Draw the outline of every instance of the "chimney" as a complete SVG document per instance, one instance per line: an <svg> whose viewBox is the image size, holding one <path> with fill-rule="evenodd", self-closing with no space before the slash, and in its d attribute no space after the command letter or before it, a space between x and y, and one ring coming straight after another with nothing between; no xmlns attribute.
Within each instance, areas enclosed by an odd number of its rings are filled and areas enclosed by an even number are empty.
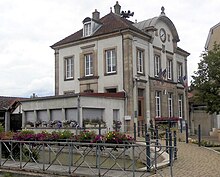
<svg viewBox="0 0 220 177"><path fill-rule="evenodd" d="M115 12L113 13L120 15L121 6L117 3L119 2L117 0L116 3L114 6L114 10Z"/></svg>
<svg viewBox="0 0 220 177"><path fill-rule="evenodd" d="M92 14L92 18L95 20L99 20L100 18L100 12L96 11L98 10L96 8L95 10Z"/></svg>

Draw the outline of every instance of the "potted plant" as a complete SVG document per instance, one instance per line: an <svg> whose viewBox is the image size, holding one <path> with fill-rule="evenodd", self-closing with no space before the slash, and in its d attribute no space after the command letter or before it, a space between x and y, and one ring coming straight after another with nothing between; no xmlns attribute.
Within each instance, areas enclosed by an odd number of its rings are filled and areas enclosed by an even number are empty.
<svg viewBox="0 0 220 177"><path fill-rule="evenodd" d="M27 121L26 123L26 127L34 127L34 123L30 121Z"/></svg>
<svg viewBox="0 0 220 177"><path fill-rule="evenodd" d="M87 118L85 119L83 119L83 126L86 127L91 127L91 120Z"/></svg>

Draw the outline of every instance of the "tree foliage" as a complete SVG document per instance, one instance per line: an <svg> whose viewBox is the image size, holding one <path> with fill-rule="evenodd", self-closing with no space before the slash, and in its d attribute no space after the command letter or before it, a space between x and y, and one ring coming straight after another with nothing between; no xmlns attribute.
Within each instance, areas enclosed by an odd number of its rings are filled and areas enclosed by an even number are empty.
<svg viewBox="0 0 220 177"><path fill-rule="evenodd" d="M207 51L202 53L200 62L198 64L198 70L194 72L195 76L192 76L193 80L191 83L192 89L196 90L197 94L196 93L195 97L198 102L206 104L207 108L207 112L212 114L213 113L219 113L220 111L220 45L215 44L213 50Z"/></svg>

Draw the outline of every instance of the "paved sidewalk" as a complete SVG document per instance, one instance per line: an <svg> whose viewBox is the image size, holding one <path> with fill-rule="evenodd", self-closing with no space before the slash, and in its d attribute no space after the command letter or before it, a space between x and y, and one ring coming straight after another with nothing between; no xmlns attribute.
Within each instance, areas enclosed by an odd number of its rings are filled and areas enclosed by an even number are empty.
<svg viewBox="0 0 220 177"><path fill-rule="evenodd" d="M178 159L175 161L172 169L173 173L173 177L220 177L220 153L218 153L212 150L210 150L204 147L198 147L198 145L194 144L191 143L187 144L184 142L178 142ZM150 176L152 177L170 177L171 175L169 166L165 168L160 170L159 169L157 174L155 175Z"/></svg>

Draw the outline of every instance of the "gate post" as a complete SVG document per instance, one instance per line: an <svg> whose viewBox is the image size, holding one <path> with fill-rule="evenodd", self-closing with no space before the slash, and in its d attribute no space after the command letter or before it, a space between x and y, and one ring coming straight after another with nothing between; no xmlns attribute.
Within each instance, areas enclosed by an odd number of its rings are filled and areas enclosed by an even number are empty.
<svg viewBox="0 0 220 177"><path fill-rule="evenodd" d="M172 164L172 155L173 151L172 146L172 132L169 132L169 166L173 165Z"/></svg>
<svg viewBox="0 0 220 177"><path fill-rule="evenodd" d="M134 141L136 141L136 123L134 123Z"/></svg>
<svg viewBox="0 0 220 177"><path fill-rule="evenodd" d="M150 136L148 132L146 135L146 158L147 172L150 172L151 166L150 151Z"/></svg>
<svg viewBox="0 0 220 177"><path fill-rule="evenodd" d="M168 145L169 141L169 132L167 128L166 130L166 152L168 153L169 152L168 150L169 148L168 149L169 143Z"/></svg>
<svg viewBox="0 0 220 177"><path fill-rule="evenodd" d="M186 123L186 143L188 143L188 123Z"/></svg>
<svg viewBox="0 0 220 177"><path fill-rule="evenodd" d="M198 145L200 148L201 144L201 127L199 123L198 128Z"/></svg>
<svg viewBox="0 0 220 177"><path fill-rule="evenodd" d="M177 138L176 131L173 132L174 142L174 158L176 161L177 157Z"/></svg>

